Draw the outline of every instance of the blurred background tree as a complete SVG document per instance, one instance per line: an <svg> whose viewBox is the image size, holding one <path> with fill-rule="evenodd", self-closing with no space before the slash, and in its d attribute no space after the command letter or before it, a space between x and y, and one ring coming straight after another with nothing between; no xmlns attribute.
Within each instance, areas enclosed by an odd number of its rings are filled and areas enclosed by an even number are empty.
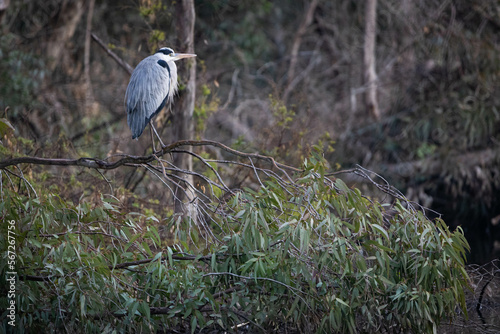
<svg viewBox="0 0 500 334"><path fill-rule="evenodd" d="M375 119L366 107L364 97L367 87L364 74L365 2L313 0L296 1L284 0L273 1L199 0L195 2L196 18L193 49L197 55L197 99L194 112L196 136L219 141L246 151L268 153L289 164L300 165L312 146L320 144L332 169L360 164L381 174L408 197L442 214L442 218L453 227L462 225L472 248L468 261L479 263L498 257L500 237L500 118L499 51L500 4L495 0L452 0L444 1L378 0L376 10L376 89L380 119ZM143 154L151 147L147 138L132 142L126 123L123 99L129 76L96 43L85 44L90 20L92 32L108 43L108 47L133 66L160 46L169 46L182 52L176 31L175 7L169 0L103 1L35 0L10 2L1 12L0 63L0 111L15 127L17 136L33 140L24 153L48 157L68 156L106 156L117 153ZM106 174L115 184L123 187L123 201L161 209L167 195L143 174L122 170ZM75 188L71 173L53 173L46 177L71 199L89 196L108 187L105 181ZM173 127L171 115L165 112L158 119L165 141L172 140ZM147 193L156 193L155 203L148 202ZM181 94L187 78L180 76ZM231 182L241 182L236 175ZM2 155L11 154L4 148Z"/></svg>

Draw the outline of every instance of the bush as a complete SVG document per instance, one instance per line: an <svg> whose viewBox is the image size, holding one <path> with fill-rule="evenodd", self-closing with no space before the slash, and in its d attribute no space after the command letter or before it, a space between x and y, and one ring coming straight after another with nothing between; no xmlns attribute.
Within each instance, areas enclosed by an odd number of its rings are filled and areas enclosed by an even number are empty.
<svg viewBox="0 0 500 334"><path fill-rule="evenodd" d="M245 327L254 332L260 330L290 332L432 332L444 317L454 317L457 305L466 313L464 293L468 277L464 267L464 254L468 247L460 228L451 233L442 220L431 221L408 203L396 201L389 216L387 206L363 196L358 189L349 189L342 180L324 174L325 165L320 153L315 152L305 162L302 170L292 178L253 166L260 188L235 190L209 203L198 203L206 209L196 223L173 215L165 219L124 211L114 197L103 197L93 205L83 202L74 204L46 191L38 190L39 197L34 198L4 187L0 213L4 221L16 221L16 271L19 275L16 298L19 328L77 332L151 332L159 330L230 331ZM6 224L1 224L0 247L3 255L7 253ZM166 226L170 234L166 240L161 240L157 228ZM1 287L0 308L6 309L6 288ZM3 278L10 269L2 261L0 274ZM5 327L7 312L1 316Z"/></svg>

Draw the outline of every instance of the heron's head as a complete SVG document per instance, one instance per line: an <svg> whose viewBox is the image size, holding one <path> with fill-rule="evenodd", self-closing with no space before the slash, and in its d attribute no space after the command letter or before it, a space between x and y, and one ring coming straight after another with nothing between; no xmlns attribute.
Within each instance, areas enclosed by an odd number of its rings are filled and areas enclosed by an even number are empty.
<svg viewBox="0 0 500 334"><path fill-rule="evenodd" d="M169 58L170 61L175 61L184 58L196 57L196 54L179 53L175 53L172 48L164 47L159 49L158 49L156 53L161 53L165 55Z"/></svg>

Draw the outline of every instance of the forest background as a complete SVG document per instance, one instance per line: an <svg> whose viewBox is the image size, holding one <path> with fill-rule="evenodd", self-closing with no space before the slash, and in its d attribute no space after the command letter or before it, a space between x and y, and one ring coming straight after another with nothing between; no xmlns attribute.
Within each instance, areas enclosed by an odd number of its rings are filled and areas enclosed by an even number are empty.
<svg viewBox="0 0 500 334"><path fill-rule="evenodd" d="M364 61L366 15L363 1L195 1L196 18L194 48L197 54L196 105L194 112L195 137L219 141L232 147L270 155L287 164L298 166L314 144L322 146L331 169L348 168L358 164L380 174L410 199L438 212L451 227L462 226L472 249L468 257L470 263L484 263L498 256L500 237L500 187L499 150L500 122L499 47L500 7L495 0L481 1L379 1L376 13L376 36L373 58L376 74L375 84L366 80ZM174 8L168 3L153 0L135 1L61 1L3 1L0 46L0 107L2 114L16 129L16 135L33 141L32 154L48 157L62 157L70 149L74 155L103 156L119 152L138 155L146 152L150 143L144 135L138 142L130 140L123 103L129 75L88 36L89 29L132 67L159 47L170 46L179 52ZM106 186L94 183L90 189L62 187L67 196L76 200ZM172 141L172 126L167 111L156 120L164 136ZM367 103L366 94L371 86L376 87L377 110L375 114ZM50 177L50 182L68 184L71 174L63 171ZM147 187L124 177L123 186L129 189ZM180 61L181 85L187 67ZM154 185L148 184L147 191L158 195Z"/></svg>
<svg viewBox="0 0 500 334"><path fill-rule="evenodd" d="M259 330L300 331L435 331L443 320L459 316L464 322L449 324L477 329L462 316L476 306L477 320L485 334L499 329L486 324L485 318L496 321L500 244L500 49L500 6L497 0L262 1L61 0L5 1L0 1L0 213L18 228L19 266L27 273L19 279L20 323L37 328L111 332L114 328L130 330L225 330L248 326ZM162 46L197 54L195 61L178 61L180 89L173 110L160 113L155 122L165 143L175 143L153 156L148 134L132 141L123 102L131 68ZM2 248L11 241L1 234ZM463 258L465 250L469 267L465 272Z"/></svg>

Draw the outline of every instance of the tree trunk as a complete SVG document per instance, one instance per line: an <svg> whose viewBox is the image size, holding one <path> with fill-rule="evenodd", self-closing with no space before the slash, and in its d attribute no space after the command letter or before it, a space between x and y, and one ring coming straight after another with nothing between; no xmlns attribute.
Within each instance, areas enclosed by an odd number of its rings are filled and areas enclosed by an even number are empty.
<svg viewBox="0 0 500 334"><path fill-rule="evenodd" d="M90 54L91 40L92 22L93 14L94 10L95 0L88 0L88 9L86 27L85 45L84 52L84 73L85 101L85 111L88 116L98 117L98 106L95 100L92 87L92 82L90 76Z"/></svg>
<svg viewBox="0 0 500 334"><path fill-rule="evenodd" d="M293 83L298 60L299 49L302 41L302 38L311 24L313 20L315 11L318 4L318 0L312 0L309 5L305 14L302 22L295 36L290 54L290 64L287 76L288 76L288 81L283 94L283 100L286 105L289 96L294 86Z"/></svg>
<svg viewBox="0 0 500 334"><path fill-rule="evenodd" d="M2 27L3 23L3 18L10 4L10 0L0 0L0 27Z"/></svg>
<svg viewBox="0 0 500 334"><path fill-rule="evenodd" d="M73 36L77 26L84 12L85 6L85 0L76 0L74 1L64 1L61 6L60 11L51 25L50 30L52 32L49 36L46 42L46 50L48 61L49 59L48 66L51 71L53 71L61 61L63 51L65 50L66 44Z"/></svg>
<svg viewBox="0 0 500 334"><path fill-rule="evenodd" d="M378 120L380 119L380 112L378 104L376 90L377 92L377 77L375 69L375 48L376 26L376 12L377 0L367 0L365 3L365 17L366 21L365 32L364 55L365 85L367 89L365 97L366 105L368 112Z"/></svg>
<svg viewBox="0 0 500 334"><path fill-rule="evenodd" d="M392 164L380 164L369 168L382 174L394 175L394 177L413 178L417 175L424 174L427 178L436 177L443 174L446 166L454 166L466 170L475 170L476 173L480 173L479 168L483 167L488 168L494 166L500 162L500 150L488 148L483 150L467 152L459 155L448 155L445 162L442 157L431 157L419 160Z"/></svg>
<svg viewBox="0 0 500 334"><path fill-rule="evenodd" d="M174 140L182 140L193 139L194 133L193 115L195 100L195 92L196 58L190 58L178 63L179 75L179 79L186 83L184 89L180 92L179 97L174 106L173 121ZM194 31L195 17L194 0L181 0L176 3L176 21L178 42L176 51L184 53L194 53ZM183 189L178 189L175 204L175 209L176 213L182 213L196 222L196 205L195 194L192 188L194 185L193 176L185 173L179 173L178 176L184 179ZM192 170L192 156L189 154L178 153L173 156L175 165L179 168L185 170ZM190 146L185 150L193 150Z"/></svg>

